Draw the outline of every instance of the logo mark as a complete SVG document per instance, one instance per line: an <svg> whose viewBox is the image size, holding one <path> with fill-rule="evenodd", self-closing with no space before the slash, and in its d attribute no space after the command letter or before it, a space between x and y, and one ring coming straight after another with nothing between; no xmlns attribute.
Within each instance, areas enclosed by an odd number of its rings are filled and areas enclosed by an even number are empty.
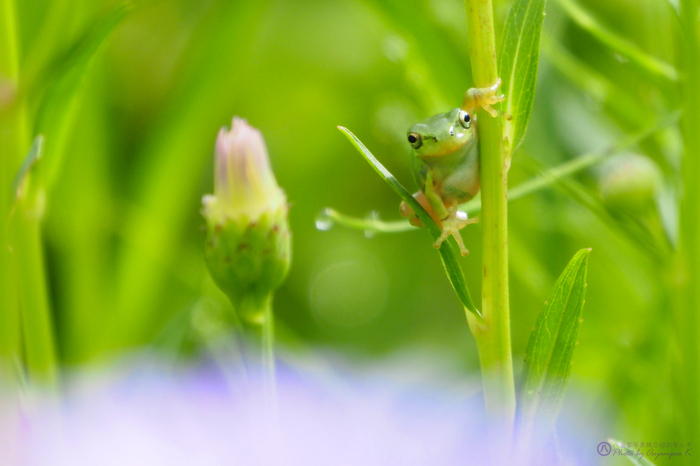
<svg viewBox="0 0 700 466"><path fill-rule="evenodd" d="M607 442L600 442L597 447L597 451L600 456L608 456L611 452L611 445Z"/></svg>

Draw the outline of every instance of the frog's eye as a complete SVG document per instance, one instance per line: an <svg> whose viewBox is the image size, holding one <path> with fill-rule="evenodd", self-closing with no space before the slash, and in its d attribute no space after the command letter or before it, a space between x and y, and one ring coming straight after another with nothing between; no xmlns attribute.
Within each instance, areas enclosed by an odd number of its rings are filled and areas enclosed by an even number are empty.
<svg viewBox="0 0 700 466"><path fill-rule="evenodd" d="M422 144L422 139L419 133L410 133L408 136L408 141L414 149L418 149Z"/></svg>
<svg viewBox="0 0 700 466"><path fill-rule="evenodd" d="M471 118L468 112L464 111L461 111L460 114L459 119L460 123L464 128L469 129L471 125Z"/></svg>

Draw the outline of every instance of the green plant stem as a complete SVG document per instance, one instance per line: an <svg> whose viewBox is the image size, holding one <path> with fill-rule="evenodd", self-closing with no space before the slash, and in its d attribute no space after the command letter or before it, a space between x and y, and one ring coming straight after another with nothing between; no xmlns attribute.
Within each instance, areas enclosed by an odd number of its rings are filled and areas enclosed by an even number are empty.
<svg viewBox="0 0 700 466"><path fill-rule="evenodd" d="M501 117L493 118L481 109L477 109L481 163L482 243L483 258L482 309L484 323L480 324L468 315L471 330L477 341L481 366L486 408L492 430L500 437L509 438L513 428L515 412L515 396L510 334L507 233L507 171L502 143L503 138ZM494 84L498 78L495 37L493 21L493 9L491 0L465 0L471 61L475 87L488 87Z"/></svg>
<svg viewBox="0 0 700 466"><path fill-rule="evenodd" d="M0 189L3 193L0 198L2 219L0 280L3 288L13 292L3 293L0 327L8 326L2 332L2 356L9 356L13 359L19 358L23 336L24 342L24 353L29 374L32 380L48 386L54 385L57 373L52 324L45 275L41 236L41 203L34 195L18 200L10 188L12 181L30 144L25 101L21 98L17 98L20 81L18 39L14 0L0 0L0 45L0 84L8 89L11 96L6 108L0 107L0 141L2 145L2 175Z"/></svg>
<svg viewBox="0 0 700 466"><path fill-rule="evenodd" d="M700 437L700 337L700 240L700 153L700 86L700 23L697 16L700 0L681 0L681 19L685 49L684 64L685 78L681 88L684 105L681 126L684 143L684 153L682 162L683 184L683 196L681 208L679 251L676 260L677 270L673 278L679 292L675 302L674 323L679 351L678 365L674 371L674 388L676 407L681 418L674 422L687 442L697 442Z"/></svg>
<svg viewBox="0 0 700 466"><path fill-rule="evenodd" d="M22 119L17 116L17 108L11 105L9 108L0 100L0 175L0 287L3 291L0 295L0 381L14 379L13 361L19 359L21 353L20 314L18 295L10 290L17 290L16 277L11 268L11 254L9 244L9 216L12 199L11 189L15 167L19 166L15 154L19 153L20 139L23 129L21 125ZM0 0L0 92L5 91L13 92L17 90L18 72L17 37L15 19L15 8L13 0Z"/></svg>
<svg viewBox="0 0 700 466"><path fill-rule="evenodd" d="M262 357L263 369L265 373L264 382L267 397L273 404L276 398L275 379L274 335L274 318L272 308L272 296L266 302L263 314L263 320L261 324L262 328Z"/></svg>
<svg viewBox="0 0 700 466"><path fill-rule="evenodd" d="M49 302L43 264L44 264L40 227L40 222L35 209L26 209L21 206L25 202L20 202L20 208L14 214L12 221L12 242L14 250L14 269L17 273L20 297L25 359L29 376L32 381L48 387L55 386L57 379L57 367L53 329L49 307Z"/></svg>
<svg viewBox="0 0 700 466"><path fill-rule="evenodd" d="M317 229L324 230L330 229L335 224L348 228L362 230L373 233L396 233L415 230L415 227L409 224L407 220L383 221L372 217L358 218L345 215L331 208L325 208L321 213L317 221Z"/></svg>
<svg viewBox="0 0 700 466"><path fill-rule="evenodd" d="M274 340L274 317L272 303L272 294L262 301L244 299L237 304L236 310L240 315L252 317L242 319L242 326L245 340L254 353L253 357L248 359L248 364L253 365L254 373L259 367L261 371L263 388L267 406L272 412L276 403Z"/></svg>

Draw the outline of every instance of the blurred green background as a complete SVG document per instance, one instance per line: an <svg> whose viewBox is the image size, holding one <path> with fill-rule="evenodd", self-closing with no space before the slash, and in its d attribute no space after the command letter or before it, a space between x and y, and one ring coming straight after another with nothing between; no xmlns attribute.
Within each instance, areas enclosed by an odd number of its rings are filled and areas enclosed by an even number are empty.
<svg viewBox="0 0 700 466"><path fill-rule="evenodd" d="M405 131L410 124L458 105L471 82L464 4L459 0L259 0L255 1L173 0L134 1L112 31L106 26L118 2L87 0L21 0L17 5L21 76L36 77L26 96L29 127L46 135L45 161L56 160L56 177L47 191L43 237L51 308L61 364L73 368L146 345L172 357L187 358L201 350L201 341L191 327L192 312L203 305L226 307L225 299L214 289L204 265L201 197L212 191L213 147L218 129L240 115L264 133L277 179L289 198L294 252L291 273L275 299L279 347L285 350L333 351L364 365L397 352L418 353L465 376L478 374L478 356L462 309L447 280L426 231L368 237L361 232L336 227L325 233L314 228L317 215L327 205L360 218L375 210L385 219L398 219L398 198L350 146L335 125L348 126L406 186L415 189L409 170ZM603 405L611 421L610 433L625 441L692 441L673 434L678 412L669 398L673 326L669 314L668 257L676 241L681 142L678 123L674 121L625 151L648 156L664 176L651 204L610 206L601 199L599 185L614 168L602 163L510 205L511 323L517 376L529 333L557 276L577 249L592 247L586 306L572 374L573 386ZM510 186L586 153L604 151L628 136L652 128L680 106L676 81L657 66L647 66L576 22L576 5L552 0L548 5L536 99L525 143L513 156ZM641 54L678 66L678 22L673 4L663 0L585 0L578 4L611 34L626 41ZM478 307L480 299L480 225L466 227L462 235L471 254L461 262ZM65 89L71 61L101 30L107 35L75 86ZM502 25L510 2L495 1L496 23Z"/></svg>

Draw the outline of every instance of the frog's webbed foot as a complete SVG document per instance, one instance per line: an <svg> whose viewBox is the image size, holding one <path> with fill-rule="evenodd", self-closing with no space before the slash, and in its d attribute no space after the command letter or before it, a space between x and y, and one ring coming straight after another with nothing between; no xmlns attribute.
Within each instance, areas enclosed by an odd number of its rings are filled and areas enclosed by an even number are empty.
<svg viewBox="0 0 700 466"><path fill-rule="evenodd" d="M447 218L442 220L442 232L440 236L433 245L436 249L440 247L443 242L448 239L450 235L454 236L460 248L461 254L464 256L470 254L464 244L459 230L469 224L478 222L478 218L468 218L466 212L457 211L453 211Z"/></svg>
<svg viewBox="0 0 700 466"><path fill-rule="evenodd" d="M493 117L498 117L498 111L490 106L505 100L505 96L499 93L499 89L501 84L501 80L499 77L495 84L489 87L481 88L471 88L466 92L462 107L464 110L473 115L474 110L479 107L483 108L486 111Z"/></svg>

